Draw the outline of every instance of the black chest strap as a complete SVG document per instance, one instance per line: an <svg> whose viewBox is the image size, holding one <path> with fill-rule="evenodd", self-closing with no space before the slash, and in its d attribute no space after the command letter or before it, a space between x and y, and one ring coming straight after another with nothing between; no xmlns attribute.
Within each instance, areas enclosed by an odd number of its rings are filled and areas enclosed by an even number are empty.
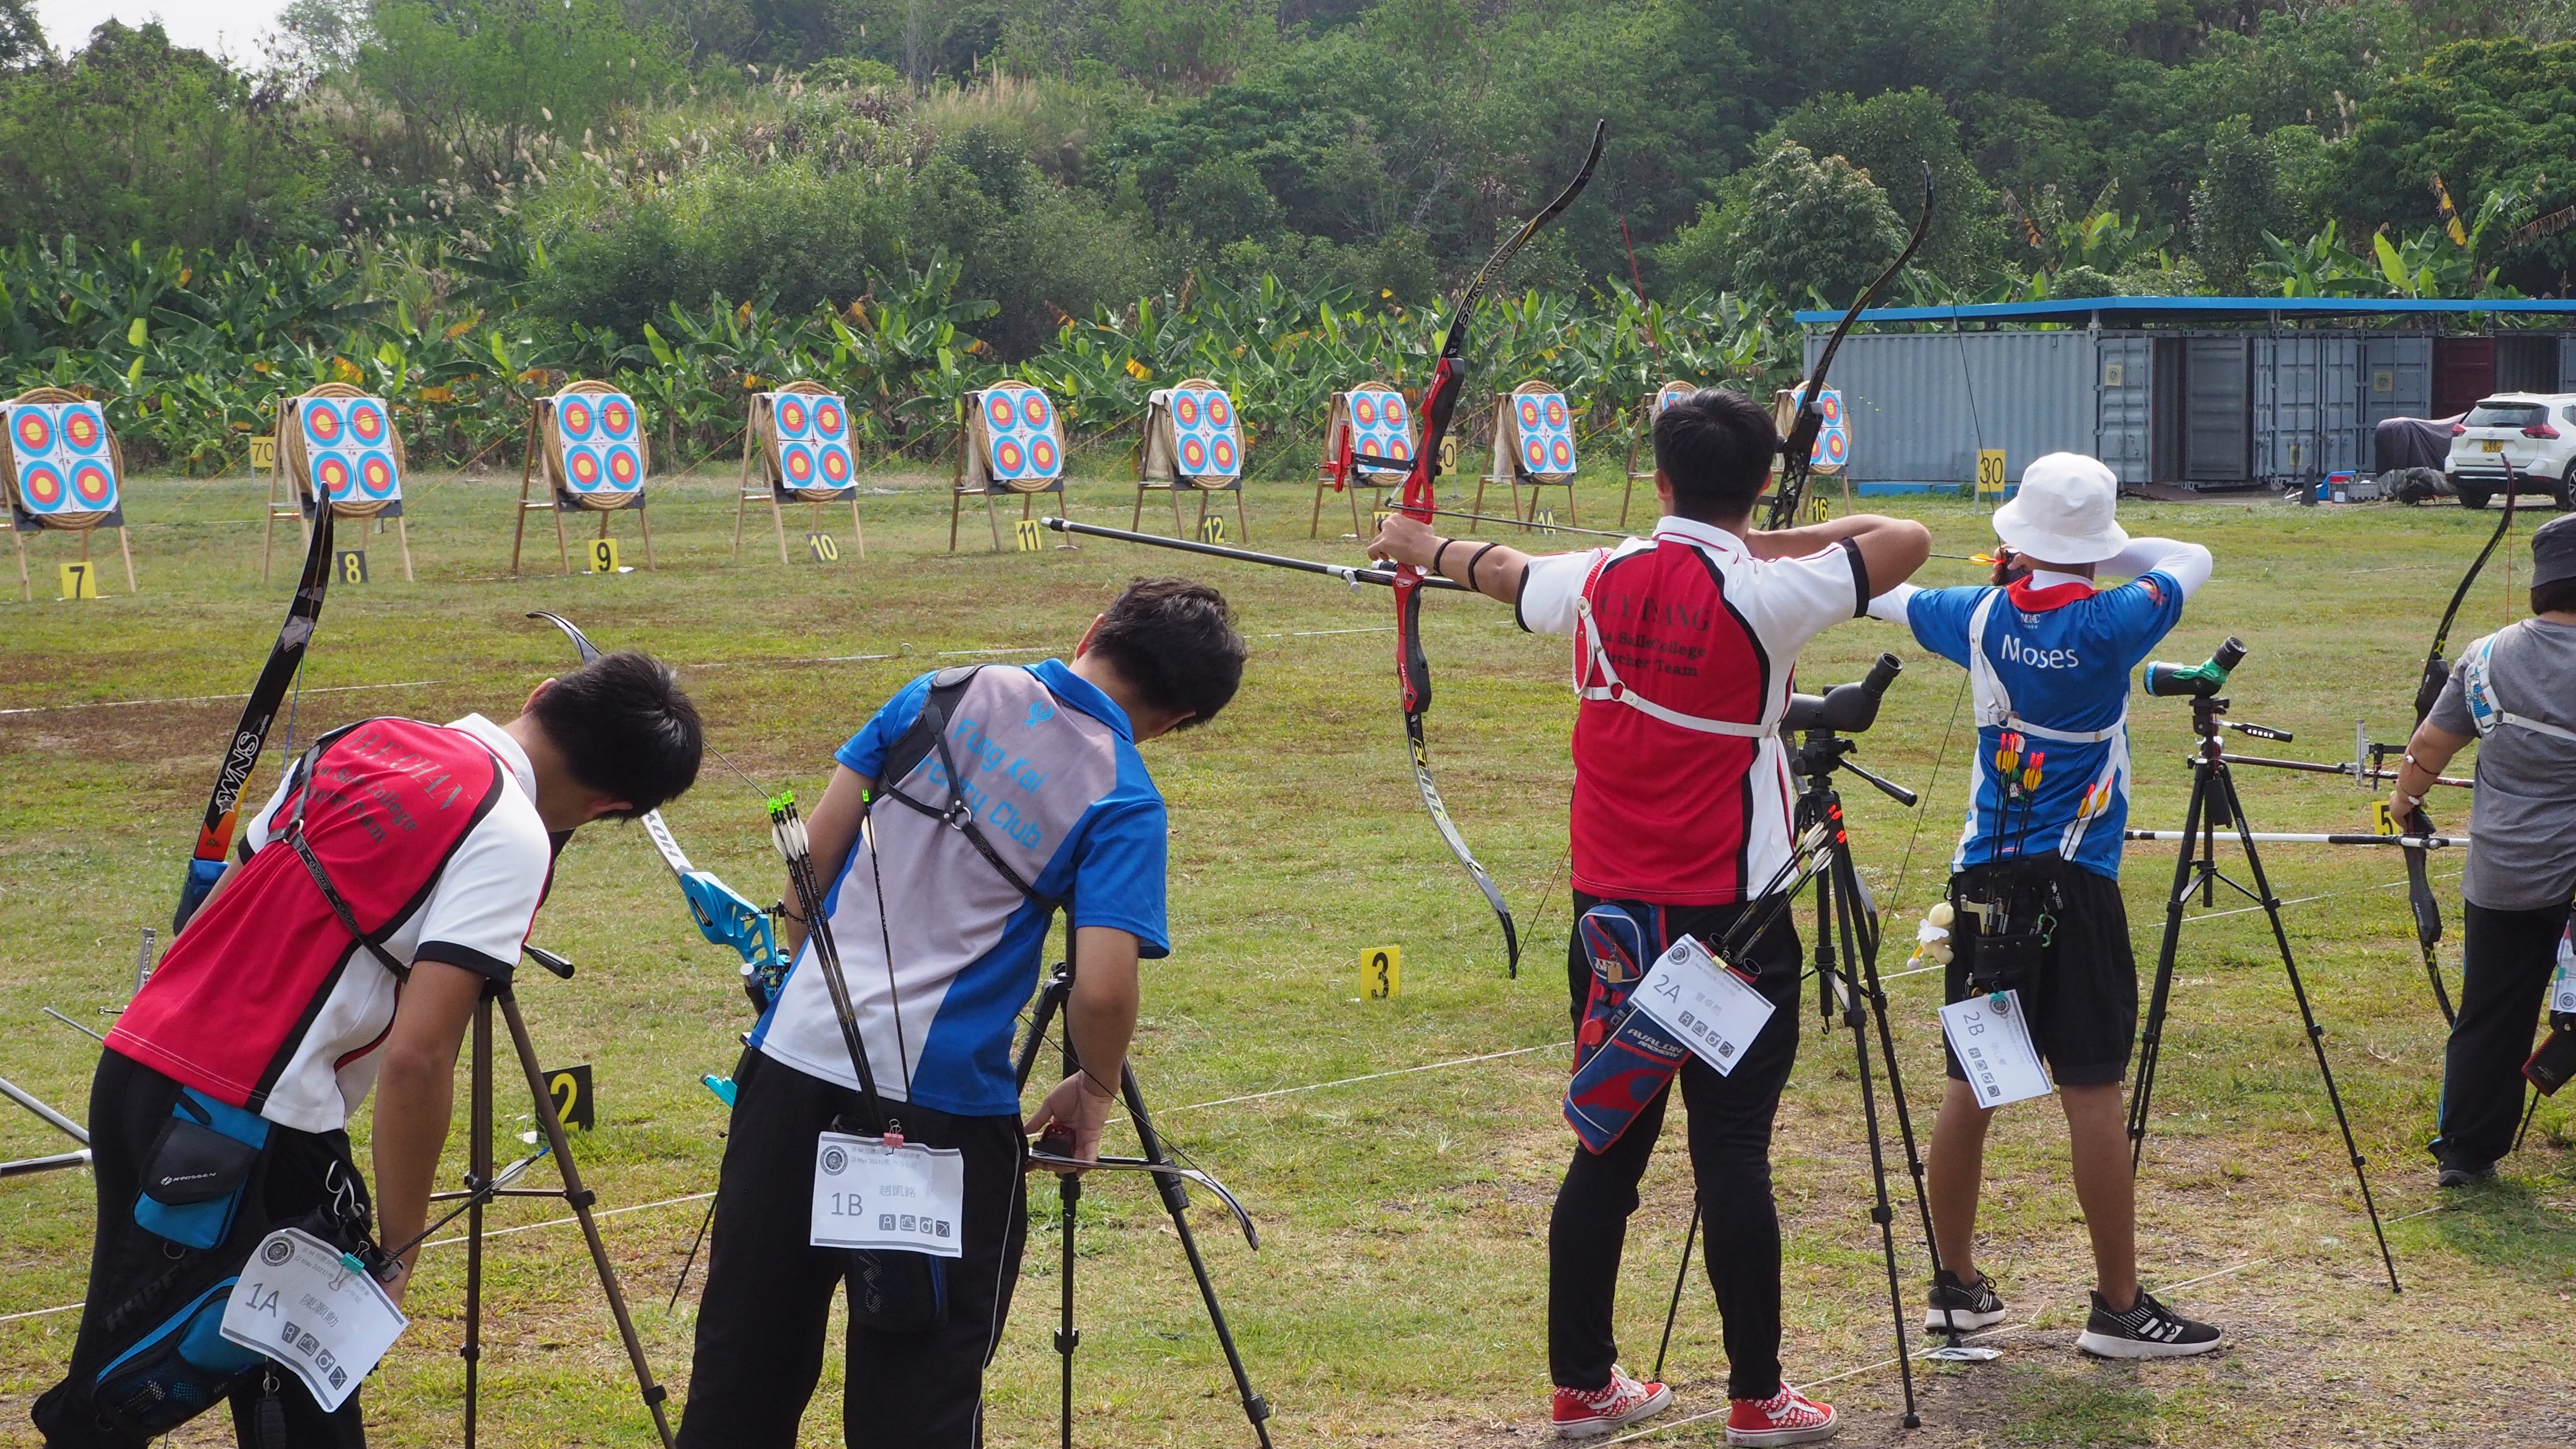
<svg viewBox="0 0 2576 1449"><path fill-rule="evenodd" d="M935 676L921 715L890 751L883 765L876 799L892 799L958 832L1005 880L1031 902L1050 912L1066 908L1071 902L1042 895L1001 856L976 821L947 738L946 723L981 666L963 666ZM935 751L949 782L949 801L944 807L934 806L905 793L892 782L909 775L924 757Z"/></svg>

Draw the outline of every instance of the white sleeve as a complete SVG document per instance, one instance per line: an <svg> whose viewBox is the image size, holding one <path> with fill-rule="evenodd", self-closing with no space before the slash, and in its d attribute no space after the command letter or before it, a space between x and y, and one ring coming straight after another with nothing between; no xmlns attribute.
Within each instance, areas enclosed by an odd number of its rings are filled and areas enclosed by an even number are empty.
<svg viewBox="0 0 2576 1449"><path fill-rule="evenodd" d="M276 813L286 796L294 773L293 766L303 758L299 755L292 758L282 775L278 786L264 806L260 808L242 828L241 840L252 853L263 848L271 839L271 826Z"/></svg>
<svg viewBox="0 0 2576 1449"><path fill-rule="evenodd" d="M1874 598L1869 602L1868 611L1870 617L1900 624L1910 624L1908 610L1911 598L1920 591L1920 587L1907 583L1901 583Z"/></svg>
<svg viewBox="0 0 2576 1449"><path fill-rule="evenodd" d="M1759 585L1754 591L1748 612L1761 643L1777 657L1793 656L1808 641L1834 624L1861 616L1867 608L1865 571L1856 547L1846 538L1812 555L1756 562Z"/></svg>
<svg viewBox="0 0 2576 1449"><path fill-rule="evenodd" d="M548 886L551 846L532 808L515 799L519 809L496 808L466 839L448 861L423 908L413 961L442 961L507 984ZM515 788L505 783L500 788L515 794Z"/></svg>
<svg viewBox="0 0 2576 1449"><path fill-rule="evenodd" d="M1586 579L1605 551L1596 549L1569 553L1532 557L1526 570L1515 609L1516 620L1525 632L1571 637L1576 632L1578 621L1576 606Z"/></svg>
<svg viewBox="0 0 2576 1449"><path fill-rule="evenodd" d="M2206 546L2155 537L2135 537L2120 554L2097 565L2097 576L2133 579L2159 570L2176 580L2186 600L2211 578L2215 559Z"/></svg>

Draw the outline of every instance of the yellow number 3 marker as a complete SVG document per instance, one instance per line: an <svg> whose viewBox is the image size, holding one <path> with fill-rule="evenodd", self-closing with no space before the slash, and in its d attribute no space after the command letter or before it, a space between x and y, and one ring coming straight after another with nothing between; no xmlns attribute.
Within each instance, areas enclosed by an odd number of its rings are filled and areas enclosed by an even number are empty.
<svg viewBox="0 0 2576 1449"><path fill-rule="evenodd" d="M1368 949L1362 952L1361 961L1364 992L1369 999L1392 999L1401 993L1401 946L1388 946Z"/></svg>

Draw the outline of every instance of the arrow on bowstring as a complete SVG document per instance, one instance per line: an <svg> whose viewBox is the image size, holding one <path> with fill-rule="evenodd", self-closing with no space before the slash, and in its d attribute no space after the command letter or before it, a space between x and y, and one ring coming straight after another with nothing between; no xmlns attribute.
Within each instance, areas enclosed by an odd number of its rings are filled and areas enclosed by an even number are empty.
<svg viewBox="0 0 2576 1449"><path fill-rule="evenodd" d="M332 510L327 504L317 507L299 583L271 651L253 687L227 749L207 805L172 924L173 942L193 917L223 873L236 830L240 796L259 759L278 710L296 680L325 599L330 575L333 532Z"/></svg>
<svg viewBox="0 0 2576 1449"><path fill-rule="evenodd" d="M639 817L643 828L680 887L692 918L708 942L733 948L741 958L744 987L755 1009L765 1011L779 990L787 970L777 948L770 915L712 874L696 867L679 845L657 808ZM547 611L533 611L525 617L553 623L572 641L585 665L602 653L570 620Z"/></svg>
<svg viewBox="0 0 2576 1449"><path fill-rule="evenodd" d="M1810 377L1801 384L1797 410L1787 437L1782 442L1782 473L1765 521L1766 530L1779 530L1793 521L1813 471L1813 448L1824 421L1819 402L1831 366L1839 347L1862 313L1906 267L1925 240L1936 200L1932 170L1926 162L1923 167L1923 199L1921 211L1902 252L1854 300L1835 328Z"/></svg>

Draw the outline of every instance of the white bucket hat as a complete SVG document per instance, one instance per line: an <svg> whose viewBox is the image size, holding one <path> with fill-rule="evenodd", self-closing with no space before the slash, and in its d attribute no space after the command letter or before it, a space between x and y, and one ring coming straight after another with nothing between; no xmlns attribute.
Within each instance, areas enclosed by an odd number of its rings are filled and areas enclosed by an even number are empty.
<svg viewBox="0 0 2576 1449"><path fill-rule="evenodd" d="M2059 451L2038 457L2025 468L2017 495L1997 510L1991 523L1999 540L2017 553L2044 562L2071 564L2097 563L2115 557L2127 547L2130 538L2115 520L2117 479L2110 469L2094 457Z"/></svg>

